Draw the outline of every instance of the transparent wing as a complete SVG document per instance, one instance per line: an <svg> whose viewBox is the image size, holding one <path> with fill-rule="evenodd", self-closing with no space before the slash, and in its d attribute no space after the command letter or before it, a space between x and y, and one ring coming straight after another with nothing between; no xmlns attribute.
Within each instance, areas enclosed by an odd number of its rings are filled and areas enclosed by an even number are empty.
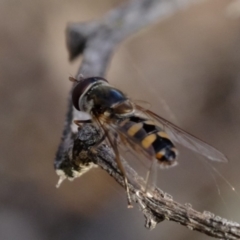
<svg viewBox="0 0 240 240"><path fill-rule="evenodd" d="M116 132L119 138L118 141L118 145L122 150L127 152L127 151L132 154L132 157L134 155L136 159L142 163L146 168L149 168L151 165L152 160L155 159L154 154L154 152L148 151L149 150L143 148L140 144L134 141L134 139L129 137L125 132L120 129L118 125L115 125L113 124L108 126L111 130L112 132Z"/></svg>
<svg viewBox="0 0 240 240"><path fill-rule="evenodd" d="M136 99L132 99L131 101L136 105L140 106L143 110L141 111L145 111L150 109L151 107L151 105L148 101Z"/></svg>
<svg viewBox="0 0 240 240"><path fill-rule="evenodd" d="M117 146L120 156L127 160L128 164L138 173L138 175L144 177L140 179L139 176L137 181L143 188L142 190L150 192L156 186L157 176L157 170L158 162L157 160L151 151L146 151L140 144L135 142L133 138L129 138L129 137L119 126L114 124L111 124L107 126L111 133L118 136ZM132 181L136 181L136 179L133 179L131 175L126 171L127 178Z"/></svg>
<svg viewBox="0 0 240 240"><path fill-rule="evenodd" d="M94 121L99 127L103 132L106 138L107 143L110 145L115 155L115 158L117 165L124 177L125 185L127 193L129 206L131 206L131 198L129 193L128 184L128 180L136 186L141 187L142 191L146 191L150 192L156 184L157 174L157 160L147 151L138 144L132 139L127 136L125 132L121 130L121 129L118 125L99 121L97 118L93 117ZM133 168L138 174L138 176L135 174L132 175ZM122 161L123 159L127 161L127 166ZM142 178L138 177L141 176Z"/></svg>
<svg viewBox="0 0 240 240"><path fill-rule="evenodd" d="M145 110L145 109L138 105L136 105L136 108L141 111L143 111L158 122L160 122L163 126L164 130L168 133L169 136L172 141L178 143L183 146L206 157L211 160L215 161L224 162L228 162L228 160L226 156L222 153L210 145L178 127L172 123L149 110Z"/></svg>

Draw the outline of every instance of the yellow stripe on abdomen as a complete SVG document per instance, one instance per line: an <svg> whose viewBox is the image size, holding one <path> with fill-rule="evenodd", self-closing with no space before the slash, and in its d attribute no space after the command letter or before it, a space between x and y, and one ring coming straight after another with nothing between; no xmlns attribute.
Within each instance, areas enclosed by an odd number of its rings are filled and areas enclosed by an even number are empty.
<svg viewBox="0 0 240 240"><path fill-rule="evenodd" d="M152 125L156 126L155 122L151 120L147 120L143 122L148 125Z"/></svg>
<svg viewBox="0 0 240 240"><path fill-rule="evenodd" d="M146 149L148 149L156 139L157 138L156 134L151 134L146 137L141 141L141 145Z"/></svg>
<svg viewBox="0 0 240 240"><path fill-rule="evenodd" d="M142 123L138 123L136 124L135 124L128 129L127 134L132 137L140 130L142 129L143 125Z"/></svg>
<svg viewBox="0 0 240 240"><path fill-rule="evenodd" d="M159 134L157 135L163 138L169 139L169 137L167 133L163 131L160 131L156 134Z"/></svg>

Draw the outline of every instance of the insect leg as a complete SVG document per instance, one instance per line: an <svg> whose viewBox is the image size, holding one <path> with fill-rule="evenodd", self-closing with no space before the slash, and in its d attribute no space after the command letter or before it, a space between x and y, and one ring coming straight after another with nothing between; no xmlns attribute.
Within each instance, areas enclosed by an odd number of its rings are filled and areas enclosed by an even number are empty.
<svg viewBox="0 0 240 240"><path fill-rule="evenodd" d="M151 176L154 175L153 178L153 182L156 183L156 171L153 175L153 173L156 169L157 159L153 158L152 161L151 165L148 171L147 172L146 177L145 194L147 191L149 186L150 178L150 174Z"/></svg>
<svg viewBox="0 0 240 240"><path fill-rule="evenodd" d="M92 120L90 119L86 119L88 120L75 120L73 121L77 126L82 127L81 123L82 124L87 123L92 123Z"/></svg>
<svg viewBox="0 0 240 240"><path fill-rule="evenodd" d="M122 164L119 153L117 145L117 139L115 135L114 140L112 146L116 156L116 161L119 168L124 178L125 186L127 194L128 208L132 208L133 207L131 203L131 199L130 192L129 188L128 181L125 170Z"/></svg>
<svg viewBox="0 0 240 240"><path fill-rule="evenodd" d="M93 149L93 151L97 148L98 148L99 145L106 139L106 135L104 135L94 144L95 145L91 147L91 152Z"/></svg>
<svg viewBox="0 0 240 240"><path fill-rule="evenodd" d="M122 173L124 177L125 186L127 194L128 206L128 208L132 208L133 207L131 203L131 199L130 192L129 188L128 181L126 174L126 173L123 166L120 158L119 151L117 145L117 137L115 134L114 139L114 144L115 148L114 150L116 155L116 159L118 166Z"/></svg>
<svg viewBox="0 0 240 240"><path fill-rule="evenodd" d="M132 208L133 207L131 203L132 202L131 198L130 193L127 176L126 177L126 173L121 161L120 156L117 145L117 137L115 136L113 141L109 133L109 131L96 117L96 120L98 123L102 128L103 129L106 136L115 154L116 162L119 169L123 176L125 187L127 194L128 208Z"/></svg>

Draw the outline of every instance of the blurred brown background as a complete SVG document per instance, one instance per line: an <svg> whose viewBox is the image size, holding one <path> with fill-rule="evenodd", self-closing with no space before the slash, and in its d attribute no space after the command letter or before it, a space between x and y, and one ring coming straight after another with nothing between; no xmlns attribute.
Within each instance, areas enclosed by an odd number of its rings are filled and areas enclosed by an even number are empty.
<svg viewBox="0 0 240 240"><path fill-rule="evenodd" d="M106 173L99 169L93 170L74 182L64 182L60 189L55 188L57 177L53 169L53 161L61 136L70 85L67 76L76 74L80 61L69 64L65 41L64 31L68 22L84 21L99 18L122 1L115 0L87 1L67 0L69 1L39 0L31 1L1 0L0 5L0 124L1 131L0 158L0 240L69 239L73 240L84 239L207 239L211 238L166 221L158 225L155 230L149 231L144 228L144 218L136 207L131 210L127 209L125 193ZM148 100L155 111L215 146L227 155L231 161L227 164L211 164L240 191L239 177L240 107L240 4L226 0L211 0L194 5L155 25L145 29L131 38L118 48L111 63L107 76L110 82L124 91L134 99ZM178 167L165 171L159 171L159 186L181 203L191 202L198 211L209 210L219 215L240 222L240 198L216 172L195 154L182 150Z"/></svg>

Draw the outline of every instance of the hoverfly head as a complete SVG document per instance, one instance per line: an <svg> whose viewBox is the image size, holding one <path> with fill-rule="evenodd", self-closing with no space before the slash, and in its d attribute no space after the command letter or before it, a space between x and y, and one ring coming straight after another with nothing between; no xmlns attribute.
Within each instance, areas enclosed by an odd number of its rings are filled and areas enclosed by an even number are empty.
<svg viewBox="0 0 240 240"><path fill-rule="evenodd" d="M72 92L72 101L75 108L80 111L87 111L88 107L87 105L86 96L92 88L98 84L105 83L109 82L106 79L99 77L81 78L78 80L71 77L70 76L69 80L76 83L76 84Z"/></svg>

